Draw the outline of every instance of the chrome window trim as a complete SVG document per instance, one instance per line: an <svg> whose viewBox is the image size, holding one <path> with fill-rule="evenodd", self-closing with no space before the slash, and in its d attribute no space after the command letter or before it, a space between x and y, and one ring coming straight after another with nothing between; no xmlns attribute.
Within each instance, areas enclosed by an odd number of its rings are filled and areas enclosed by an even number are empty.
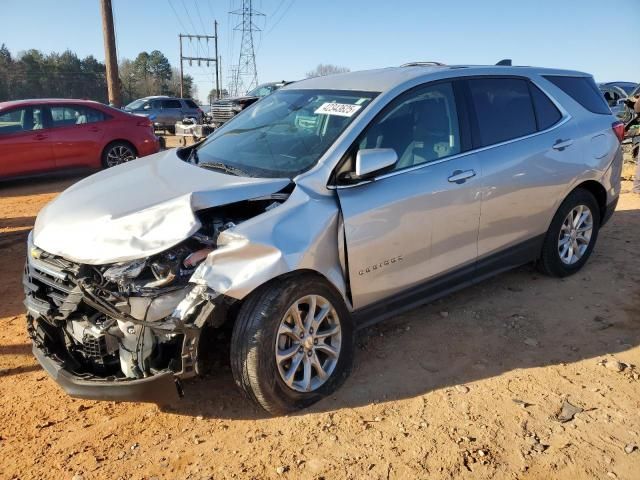
<svg viewBox="0 0 640 480"><path fill-rule="evenodd" d="M524 136L518 137L494 144L469 150L464 152L437 160L398 170L392 171L358 183L347 185L328 185L327 188L331 190L337 190L355 187L392 177L401 174L415 171L429 166L443 163L449 161L503 146L519 141L524 140L553 131L566 123L573 118L552 95L548 93L547 89L541 86L530 77L520 77L531 82L543 92L552 102L558 109L562 115L561 119L553 125L544 130L538 131Z"/></svg>

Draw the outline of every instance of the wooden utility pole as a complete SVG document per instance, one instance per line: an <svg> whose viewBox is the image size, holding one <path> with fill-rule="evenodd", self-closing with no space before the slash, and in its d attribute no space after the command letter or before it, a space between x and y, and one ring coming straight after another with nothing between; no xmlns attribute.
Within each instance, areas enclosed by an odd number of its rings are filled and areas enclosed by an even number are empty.
<svg viewBox="0 0 640 480"><path fill-rule="evenodd" d="M194 61L200 65L202 62L206 62L208 67L211 61L216 64L216 72L217 74L218 65L217 58L195 56L195 57L183 55L183 44L182 46L183 39L195 40L198 41L203 40L207 41L215 39L216 53L217 51L217 34L214 36L206 35L179 34L180 56L180 96L184 98L184 84L183 63L186 59L191 66ZM218 87L218 80L216 77L216 87ZM217 32L217 21L215 27Z"/></svg>
<svg viewBox="0 0 640 480"><path fill-rule="evenodd" d="M218 32L217 27L218 23L216 19L214 22L215 50L216 66L216 73L215 77L216 85L216 93L217 99L220 99L220 93L219 70L219 66L218 43Z"/></svg>
<svg viewBox="0 0 640 480"><path fill-rule="evenodd" d="M102 17L104 45L105 51L106 76L107 82L109 104L119 108L122 106L120 88L120 84L118 72L117 55L113 19L112 4L111 0L100 0Z"/></svg>

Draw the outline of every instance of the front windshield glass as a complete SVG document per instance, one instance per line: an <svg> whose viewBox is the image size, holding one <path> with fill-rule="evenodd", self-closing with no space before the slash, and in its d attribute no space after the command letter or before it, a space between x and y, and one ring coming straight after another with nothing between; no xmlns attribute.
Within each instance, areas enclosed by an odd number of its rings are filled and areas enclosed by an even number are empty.
<svg viewBox="0 0 640 480"><path fill-rule="evenodd" d="M146 100L140 99L139 99L132 102L125 107L125 109L130 110L136 110L142 108L142 107L146 102Z"/></svg>
<svg viewBox="0 0 640 480"><path fill-rule="evenodd" d="M376 94L371 92L340 91L334 90L278 90L238 115L214 133L202 144L197 147L190 158L201 167L224 170L228 173L271 178L285 177L292 178L313 166L335 140L353 120L369 104Z"/></svg>
<svg viewBox="0 0 640 480"><path fill-rule="evenodd" d="M263 97L269 94L277 88L275 85L261 85L252 90L247 93L247 96L259 97Z"/></svg>

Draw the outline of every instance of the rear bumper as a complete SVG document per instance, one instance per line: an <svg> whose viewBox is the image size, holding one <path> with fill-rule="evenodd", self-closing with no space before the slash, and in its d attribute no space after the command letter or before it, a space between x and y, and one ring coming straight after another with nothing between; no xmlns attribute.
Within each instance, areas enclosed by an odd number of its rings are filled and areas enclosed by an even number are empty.
<svg viewBox="0 0 640 480"><path fill-rule="evenodd" d="M139 157L143 157L149 155L159 152L161 147L159 138L155 134L152 136L150 136L139 143L136 147L137 152Z"/></svg>
<svg viewBox="0 0 640 480"><path fill-rule="evenodd" d="M161 372L151 377L131 380L112 380L88 379L73 374L65 369L61 363L49 356L34 343L33 354L44 369L62 388L67 394L73 397L94 400L149 402L160 404L167 404L177 401L181 396L180 384L171 371Z"/></svg>

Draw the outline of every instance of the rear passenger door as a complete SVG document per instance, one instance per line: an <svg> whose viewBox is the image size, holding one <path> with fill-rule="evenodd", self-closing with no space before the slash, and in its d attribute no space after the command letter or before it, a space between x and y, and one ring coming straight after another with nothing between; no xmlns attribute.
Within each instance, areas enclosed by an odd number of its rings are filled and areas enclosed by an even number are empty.
<svg viewBox="0 0 640 480"><path fill-rule="evenodd" d="M49 106L51 129L56 166L60 168L78 167L80 166L99 167L103 144L102 140L105 134L104 123L106 115L100 111L82 105L62 104Z"/></svg>
<svg viewBox="0 0 640 480"><path fill-rule="evenodd" d="M180 121L183 117L183 113L182 106L180 101L176 99L164 99L160 100L161 104L160 122L166 126L174 126L176 122Z"/></svg>
<svg viewBox="0 0 640 480"><path fill-rule="evenodd" d="M482 201L478 240L478 257L480 262L492 254L510 247L523 248L526 255L536 252L546 230L559 197L566 187L567 173L571 171L569 165L575 155L573 142L577 135L575 127L565 121L568 115L537 86L528 79L519 77L483 77L469 79L467 92L471 107L473 140L482 170Z"/></svg>

